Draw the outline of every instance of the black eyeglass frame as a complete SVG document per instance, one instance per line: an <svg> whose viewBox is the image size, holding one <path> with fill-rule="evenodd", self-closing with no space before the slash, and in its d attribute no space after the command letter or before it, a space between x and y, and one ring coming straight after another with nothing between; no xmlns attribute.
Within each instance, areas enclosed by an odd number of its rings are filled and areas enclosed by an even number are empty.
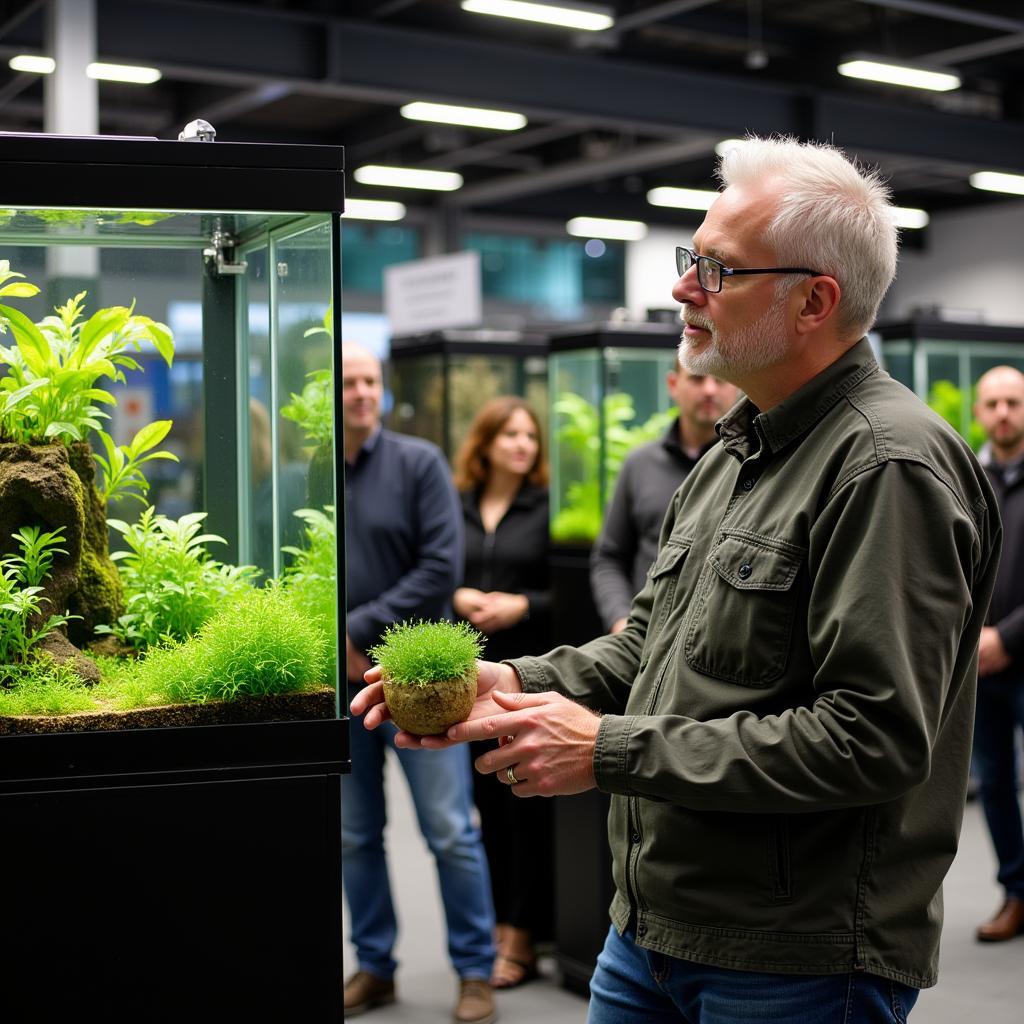
<svg viewBox="0 0 1024 1024"><path fill-rule="evenodd" d="M729 276L776 273L797 273L815 276L823 276L820 272L804 267L746 268L738 269L730 268L715 258L699 255L694 251L686 247L678 246L675 251L676 255L676 268L680 278L693 266L696 266L698 283L704 291L714 295L721 292L724 278ZM719 268L718 288L709 288L702 279L706 272L702 268L702 264L713 264Z"/></svg>

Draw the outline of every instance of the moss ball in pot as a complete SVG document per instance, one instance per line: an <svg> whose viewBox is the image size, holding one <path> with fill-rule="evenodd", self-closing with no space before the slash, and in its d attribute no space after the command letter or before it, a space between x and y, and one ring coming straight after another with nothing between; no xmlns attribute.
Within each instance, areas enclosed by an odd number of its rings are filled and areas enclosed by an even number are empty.
<svg viewBox="0 0 1024 1024"><path fill-rule="evenodd" d="M477 661L482 651L481 635L466 622L419 622L391 626L387 629L380 644L370 649L370 655L380 667L385 701L395 724L402 730L418 735L433 735L443 733L452 725L465 720L472 710L477 692Z"/></svg>

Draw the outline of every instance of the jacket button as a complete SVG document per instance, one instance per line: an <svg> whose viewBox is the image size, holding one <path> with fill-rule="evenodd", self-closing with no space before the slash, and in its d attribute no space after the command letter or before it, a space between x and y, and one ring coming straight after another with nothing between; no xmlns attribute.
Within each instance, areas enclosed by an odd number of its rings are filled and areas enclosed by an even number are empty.
<svg viewBox="0 0 1024 1024"><path fill-rule="evenodd" d="M742 488L746 491L750 491L753 487L755 482L753 478L748 477L744 480L742 484Z"/></svg>
<svg viewBox="0 0 1024 1024"><path fill-rule="evenodd" d="M752 573L752 566L748 563L744 563L739 567L738 572L739 577L744 580L748 579Z"/></svg>
<svg viewBox="0 0 1024 1024"><path fill-rule="evenodd" d="M641 837L638 831L634 831L631 836L631 841L634 845L638 845L641 841Z"/></svg>
<svg viewBox="0 0 1024 1024"><path fill-rule="evenodd" d="M647 926L642 922L637 925L637 935L642 936L647 932Z"/></svg>

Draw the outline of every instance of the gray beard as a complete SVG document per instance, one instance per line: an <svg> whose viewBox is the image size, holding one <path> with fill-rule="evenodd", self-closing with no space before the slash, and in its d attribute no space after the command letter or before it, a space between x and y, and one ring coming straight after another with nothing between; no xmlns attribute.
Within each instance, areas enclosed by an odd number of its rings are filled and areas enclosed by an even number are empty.
<svg viewBox="0 0 1024 1024"><path fill-rule="evenodd" d="M684 335L678 349L680 365L691 375L715 376L734 383L781 361L787 353L788 345L785 335L783 315L784 301L777 301L756 321L723 338L714 325L710 325L711 343L700 353L692 351ZM695 317L696 326L708 326L707 322Z"/></svg>

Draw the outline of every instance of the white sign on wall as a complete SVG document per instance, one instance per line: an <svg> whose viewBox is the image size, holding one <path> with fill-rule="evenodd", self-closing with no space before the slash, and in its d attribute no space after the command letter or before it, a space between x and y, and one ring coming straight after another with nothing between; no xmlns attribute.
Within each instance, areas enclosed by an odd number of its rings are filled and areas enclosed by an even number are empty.
<svg viewBox="0 0 1024 1024"><path fill-rule="evenodd" d="M477 326L482 320L482 299L480 257L476 250L457 253L392 265L384 269L384 308L393 336L416 334L438 329Z"/></svg>

